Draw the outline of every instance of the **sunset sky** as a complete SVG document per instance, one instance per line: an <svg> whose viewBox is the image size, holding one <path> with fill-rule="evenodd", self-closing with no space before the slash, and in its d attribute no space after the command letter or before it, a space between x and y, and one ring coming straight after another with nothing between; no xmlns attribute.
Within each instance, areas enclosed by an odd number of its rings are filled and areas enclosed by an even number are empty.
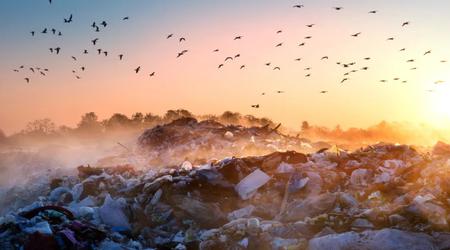
<svg viewBox="0 0 450 250"><path fill-rule="evenodd" d="M92 111L105 118L117 112L129 115L136 111L162 114L169 109L185 108L196 114L220 114L227 110L268 117L294 128L298 127L303 119L319 125L368 126L384 120L420 123L425 122L440 127L450 125L450 2L446 0L425 1L421 0L345 0L340 1L318 0L290 1L268 0L188 0L75 0L56 0L50 5L47 0L1 0L0 8L0 128L9 134L21 130L28 121L49 117L59 125L75 126L83 113ZM344 72L369 66L368 71L359 71L348 76L349 80L341 84ZM44 77L30 71L29 67L49 68L48 74ZM105 20L109 25L97 33L90 26L94 21L98 24ZM61 37L40 32L45 28L54 28L63 33ZM335 62L349 63L356 62L356 66L344 68ZM97 47L109 52L107 57L97 55ZM59 55L49 53L51 48L62 47ZM237 55L241 57L224 63L225 57ZM62 21L73 13L73 22L68 24ZM293 4L304 4L304 9L293 8ZM183 49L189 50L182 57L176 58ZM96 47L89 41L100 38ZM19 72L13 72L21 65L26 67ZM133 71L139 65L142 71L137 74ZM333 6L342 6L343 10L335 11ZM244 36L241 40L232 40L237 35ZM178 42L179 37L186 37L186 42ZM254 104L260 104L259 110L250 107ZM124 53L123 62L117 57ZM303 42L307 43L302 48L297 45ZM80 69L81 65L87 68L83 73ZM380 11L375 14L368 14L372 10ZM152 72L157 72L153 78L148 75ZM30 78L30 83L26 84L25 77ZM82 55L85 48L90 54ZM395 41L386 41L390 37L394 37ZM328 56L329 60L320 60L324 56ZM361 31L358 37L350 36ZM316 24L311 29L306 24ZM33 38L30 31L37 31ZM172 32L174 37L165 39ZM430 49L432 54L423 55ZM128 15L130 20L121 20ZM281 70L272 70L277 65ZM401 27L407 20L409 25ZM323 89L329 93L320 94Z"/></svg>

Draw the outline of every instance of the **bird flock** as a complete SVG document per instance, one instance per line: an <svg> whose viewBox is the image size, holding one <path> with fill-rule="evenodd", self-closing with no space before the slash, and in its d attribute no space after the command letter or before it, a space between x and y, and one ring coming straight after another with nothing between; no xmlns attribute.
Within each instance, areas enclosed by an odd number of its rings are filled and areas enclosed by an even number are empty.
<svg viewBox="0 0 450 250"><path fill-rule="evenodd" d="M369 56L357 60L346 62L337 59L335 63L338 67L342 67L345 71L338 83L343 84L351 80L351 76L356 73L370 70L369 66L365 63L374 59ZM111 53L104 49L99 47L101 40L97 37L90 41L92 47L81 49L80 55L70 55L71 60L77 62L79 56L85 55L91 53L96 53L97 55L106 57L110 56L114 56L120 61L125 59L124 53ZM25 72L28 74L24 77L25 83L30 83L32 78L29 74L37 74L44 78L48 74L49 69L42 67L29 67L21 64L18 68L13 69L14 72ZM62 36L63 32L54 28L45 27L40 31L30 31L32 37L40 35L47 35ZM109 23L105 20L94 20L90 26L93 32L97 33L109 28ZM219 71L242 56L239 52L235 54L226 56L216 67ZM76 79L82 79L81 73L85 71L86 67L82 65L71 71ZM188 40L183 36L177 36L172 33L164 36L167 40L171 39L175 39L181 44ZM269 61L260 63L273 71L281 71L282 69L279 65L275 65ZM305 36L302 41L298 42L298 47L304 47L313 40L313 36ZM419 68L415 64L418 58L410 58L404 62L411 65L409 70L416 70ZM60 56L64 53L61 47L51 47L49 50L51 54ZM74 22L74 14L70 14L70 16L63 18L63 24L70 24ZM190 52L186 49L182 49L176 53L175 59L185 56ZM303 77L308 78L312 76L312 67L308 66L304 68L305 73ZM364 35L362 30L348 35L356 40ZM143 73L143 66L137 65L133 70L135 74L139 74ZM245 38L244 34L234 35L233 41L236 42ZM407 83L408 81L399 77L395 77L391 80L395 82ZM332 11L341 12L345 8L341 6L330 7ZM411 25L411 21L405 21L399 24L404 29ZM296 4L291 8L300 9L306 9L305 5L301 4ZM319 25L311 23L304 26L308 29L314 29ZM283 47L286 42L278 42L273 44L275 48ZM319 58L322 61L328 61L331 59L328 55L324 55ZM147 71L146 73L150 77L156 76L156 71ZM430 49L423 52L423 57L432 54L432 50ZM371 10L366 13L372 15L378 14L379 10ZM247 68L246 64L239 64L238 68L243 71ZM394 41L396 37L387 37L386 42ZM390 81L388 78L379 80L380 83L386 83ZM125 22L129 20L130 16L125 16L120 20ZM252 104L251 107L256 109L260 108L260 104ZM318 94L328 94L329 90L321 90ZM219 53L221 50L217 47L211 53ZM444 84L443 80L437 80L434 84ZM299 62L304 59L297 57L292 60ZM280 34L284 31L281 29L275 31L275 34ZM447 59L441 59L439 63L447 63ZM407 48L401 48L399 52L406 52ZM276 94L281 94L285 91L277 90ZM49 4L52 4L52 0L49 0ZM265 91L262 95L266 95Z"/></svg>

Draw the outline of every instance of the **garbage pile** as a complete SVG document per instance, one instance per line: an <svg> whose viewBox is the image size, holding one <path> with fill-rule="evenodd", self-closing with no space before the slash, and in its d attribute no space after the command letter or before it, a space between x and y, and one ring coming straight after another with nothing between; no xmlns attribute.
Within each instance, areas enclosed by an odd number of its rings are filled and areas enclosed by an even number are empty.
<svg viewBox="0 0 450 250"><path fill-rule="evenodd" d="M70 176L54 179L48 184L50 192L32 204L0 218L0 249L224 249L450 249L449 223L450 201L450 154L421 154L408 145L377 144L353 152L347 152L338 148L324 149L312 154L304 154L293 151L279 152L253 157L234 157L198 165L186 161L173 168L138 170L129 165L106 168L83 166L78 167L78 176Z"/></svg>
<svg viewBox="0 0 450 250"><path fill-rule="evenodd" d="M213 120L205 120L200 122L193 118L182 118L164 125L160 125L146 131L138 139L139 152L151 159L149 165L168 164L176 164L184 160L188 160L195 164L202 164L214 158L221 159L231 156L240 157L247 156L264 155L276 151L284 151L293 150L293 151L310 153L331 145L324 142L312 142L307 139L286 135L278 131L281 124L272 129L268 125L260 127L246 127L239 125L225 125Z"/></svg>

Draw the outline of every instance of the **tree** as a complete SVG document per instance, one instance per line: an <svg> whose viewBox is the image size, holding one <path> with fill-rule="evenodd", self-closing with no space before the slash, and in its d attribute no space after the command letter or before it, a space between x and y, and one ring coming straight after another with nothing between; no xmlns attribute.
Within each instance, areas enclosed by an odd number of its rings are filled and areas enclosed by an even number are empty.
<svg viewBox="0 0 450 250"><path fill-rule="evenodd" d="M301 130L304 131L309 130L310 129L310 125L309 125L308 121L303 121L302 123Z"/></svg>
<svg viewBox="0 0 450 250"><path fill-rule="evenodd" d="M157 115L153 115L152 113L147 113L144 117L143 119L145 124L152 124L161 122L161 117Z"/></svg>
<svg viewBox="0 0 450 250"><path fill-rule="evenodd" d="M28 123L24 132L27 134L38 135L50 135L55 133L56 131L55 130L56 126L55 125L50 119L46 118L47 119L42 119L33 121Z"/></svg>
<svg viewBox="0 0 450 250"><path fill-rule="evenodd" d="M93 112L90 112L85 114L81 117L81 121L80 121L77 126L80 131L89 132L99 132L102 130L102 126L98 120L98 116Z"/></svg>
<svg viewBox="0 0 450 250"><path fill-rule="evenodd" d="M168 122L169 122L182 118L190 117L194 117L193 114L188 111L184 109L179 109L177 110L168 110L165 115L164 118L165 121Z"/></svg>
<svg viewBox="0 0 450 250"><path fill-rule="evenodd" d="M242 117L240 113L236 112L226 111L220 116L221 121L226 122L224 123L238 124Z"/></svg>
<svg viewBox="0 0 450 250"><path fill-rule="evenodd" d="M135 112L137 113L133 114L131 119L132 121L135 125L139 125L142 124L142 123L144 119L144 115L140 112Z"/></svg>
<svg viewBox="0 0 450 250"><path fill-rule="evenodd" d="M108 128L112 128L125 127L130 125L131 121L126 115L118 113L115 113L107 120L106 125Z"/></svg>

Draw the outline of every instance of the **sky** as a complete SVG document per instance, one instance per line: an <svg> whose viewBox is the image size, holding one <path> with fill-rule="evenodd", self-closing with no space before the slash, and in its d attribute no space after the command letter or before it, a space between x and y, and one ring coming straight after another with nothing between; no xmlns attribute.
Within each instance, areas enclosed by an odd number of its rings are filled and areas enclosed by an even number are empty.
<svg viewBox="0 0 450 250"><path fill-rule="evenodd" d="M56 0L50 5L47 0L2 0L0 6L0 128L8 134L19 131L31 120L50 117L56 124L75 126L83 113L94 111L103 119L117 112L129 115L135 112L163 114L168 109L185 108L196 114L220 114L228 110L270 118L297 129L303 120L326 126L361 127L370 126L383 120L431 124L438 127L450 126L450 32L449 1L397 0L346 0L338 1L316 0L294 1L264 0L228 1L208 0L164 0L159 1L139 0ZM50 69L45 77L29 71L30 66ZM96 33L90 26L94 21L98 24L105 20L109 25ZM62 31L62 36L39 33L45 28ZM62 47L59 55L50 53L49 48ZM108 51L108 56L97 55L97 48ZM346 69L336 62L357 64ZM232 61L224 62L225 57L241 54ZM66 24L63 20L73 14L73 22ZM189 50L182 57L176 58L181 50ZM293 8L293 4L304 4L303 9ZM99 38L96 47L89 41ZM331 7L342 6L343 10L337 11ZM352 69L360 71L343 76ZM139 66L141 70L137 75L133 70ZM124 54L123 60L119 61L118 54ZM242 40L234 40L234 36L242 36ZM187 41L179 42L179 37L185 37ZM166 40L167 34L174 34L172 38ZM377 14L368 14L372 10L378 10ZM260 109L251 108L259 103ZM22 64L25 68L15 72ZM350 36L361 31L358 37ZM30 78L29 85L23 78ZM88 55L81 54L87 48ZM432 54L423 55L430 49ZM130 20L121 20L128 15ZM311 29L306 24L315 24ZM304 41L306 46L297 46ZM277 65L282 70L273 70ZM341 84L343 78L350 79ZM404 22L410 23L402 28ZM359 70L368 67L367 71Z"/></svg>

